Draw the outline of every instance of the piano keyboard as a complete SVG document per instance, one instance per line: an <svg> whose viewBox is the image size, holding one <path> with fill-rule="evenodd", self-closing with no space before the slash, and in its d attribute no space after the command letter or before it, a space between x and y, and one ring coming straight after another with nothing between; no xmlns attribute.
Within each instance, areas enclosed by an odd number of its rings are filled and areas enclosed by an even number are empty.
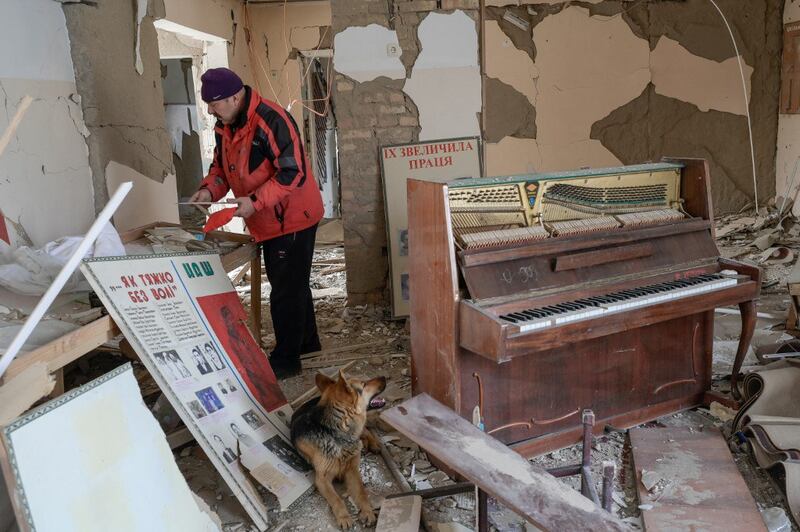
<svg viewBox="0 0 800 532"><path fill-rule="evenodd" d="M613 312L623 311L686 297L723 288L737 284L737 279L718 274L705 274L694 277L634 288L600 296L594 296L568 302L515 312L499 316L502 320L519 326L519 332L528 332L595 317Z"/></svg>

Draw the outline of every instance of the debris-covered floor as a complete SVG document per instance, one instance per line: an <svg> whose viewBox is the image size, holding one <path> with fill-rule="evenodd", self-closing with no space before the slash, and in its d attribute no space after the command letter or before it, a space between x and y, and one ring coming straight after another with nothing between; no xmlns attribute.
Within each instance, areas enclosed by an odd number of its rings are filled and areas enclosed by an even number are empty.
<svg viewBox="0 0 800 532"><path fill-rule="evenodd" d="M344 365L348 374L365 377L384 376L389 380L383 395L389 407L410 397L409 338L405 320L391 321L385 308L370 306L347 306L343 248L335 243L317 245L312 273L312 285L323 352L305 357L303 374L280 383L290 401L312 388L316 371L329 371ZM794 251L800 243L800 228L790 220L783 221L783 230L775 231L776 219L770 223L741 216L718 220L718 239L721 255L760 263L765 269L759 319L753 341L754 348L792 338L785 331L785 319L790 303L785 281L794 261ZM192 489L216 511L227 531L255 531L243 509L197 445L191 442L175 450L176 458ZM594 439L592 468L599 486L602 461L617 463L613 499L614 513L635 527L641 527L641 511L637 498L630 444L625 433L609 431ZM371 411L369 422L384 441L411 486L420 489L452 483L444 473L434 468L420 449L378 419L379 411ZM270 527L274 530L335 530L335 523L325 500L313 489L286 511L280 512L274 499L264 495L272 510ZM789 513L781 489L781 480L758 468L745 445L729 443L735 460L761 511L769 510L785 520ZM471 493L423 501L423 522L429 530L473 530L475 500ZM738 341L740 320L737 313L718 313L715 322L714 363L714 390L729 391L728 377ZM648 424L652 426L689 426L699 431L717 427L729 436L731 411L715 403L710 410L698 409L671 415ZM366 453L362 462L362 476L377 508L383 495L402 491L379 455ZM67 377L67 389L122 363L119 354L107 353L80 361ZM494 530L531 530L513 513L490 501L490 520ZM580 446L573 446L537 457L532 461L547 468L576 463L580 460ZM268 349L274 342L269 313L269 286L264 276L262 344ZM146 398L158 396L158 388L144 376L140 381ZM250 304L249 282L244 277L236 287L246 306ZM743 371L755 369L759 362L750 350ZM562 480L577 489L580 477L569 477ZM655 482L652 490L659 490L664 483ZM776 525L771 530L789 530Z"/></svg>

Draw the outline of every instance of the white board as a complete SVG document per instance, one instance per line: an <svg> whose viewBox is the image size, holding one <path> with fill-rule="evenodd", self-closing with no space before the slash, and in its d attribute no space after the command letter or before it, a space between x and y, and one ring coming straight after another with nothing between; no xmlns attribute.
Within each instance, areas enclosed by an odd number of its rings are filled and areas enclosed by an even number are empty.
<svg viewBox="0 0 800 532"><path fill-rule="evenodd" d="M217 254L201 253L179 253L175 254L120 257L86 260L81 270L167 398L256 525L263 530L268 524L267 508L256 488L244 474L237 456L237 443L246 463L269 469L271 482L267 487L276 497L284 510L310 488L311 467L300 458L290 443L288 424L292 411L263 352L247 327L247 316Z"/></svg>
<svg viewBox="0 0 800 532"><path fill-rule="evenodd" d="M8 460L6 478L20 524L37 532L91 532L159 530L165 532L210 532L219 530L208 515L201 511L175 461L161 428L144 403L129 363L38 408L13 422L2 431Z"/></svg>
<svg viewBox="0 0 800 532"><path fill-rule="evenodd" d="M408 249L407 179L413 178L444 182L459 178L481 177L480 151L479 140L476 136L467 138L435 140L426 142L381 147L381 171L383 180L387 235L387 241L389 245L392 295L392 313L395 318L409 316L409 299L413 280L409 279L408 266Z"/></svg>

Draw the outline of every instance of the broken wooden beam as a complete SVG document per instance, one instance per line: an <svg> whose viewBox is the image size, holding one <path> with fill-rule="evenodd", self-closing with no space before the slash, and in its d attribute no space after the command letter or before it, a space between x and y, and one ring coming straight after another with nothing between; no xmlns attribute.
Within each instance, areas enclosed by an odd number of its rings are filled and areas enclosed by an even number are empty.
<svg viewBox="0 0 800 532"><path fill-rule="evenodd" d="M559 481L540 467L533 464L426 394L421 394L383 413L382 418L438 460L444 463L485 492L533 524L546 530L598 530L621 531L630 529L622 521Z"/></svg>

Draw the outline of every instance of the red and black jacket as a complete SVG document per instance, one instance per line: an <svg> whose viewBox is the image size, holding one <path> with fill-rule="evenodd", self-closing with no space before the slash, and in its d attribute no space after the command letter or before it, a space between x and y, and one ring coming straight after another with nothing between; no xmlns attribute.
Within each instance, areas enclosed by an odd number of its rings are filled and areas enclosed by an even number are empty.
<svg viewBox="0 0 800 532"><path fill-rule="evenodd" d="M297 125L291 115L275 103L263 98L254 90L245 86L245 109L233 124L225 125L219 120L215 126L216 145L212 164L200 187L209 189L213 201L221 200L231 189L236 197L250 196L257 212L244 220L251 235L259 242L305 229L319 222L324 212L320 190L311 170Z"/></svg>

